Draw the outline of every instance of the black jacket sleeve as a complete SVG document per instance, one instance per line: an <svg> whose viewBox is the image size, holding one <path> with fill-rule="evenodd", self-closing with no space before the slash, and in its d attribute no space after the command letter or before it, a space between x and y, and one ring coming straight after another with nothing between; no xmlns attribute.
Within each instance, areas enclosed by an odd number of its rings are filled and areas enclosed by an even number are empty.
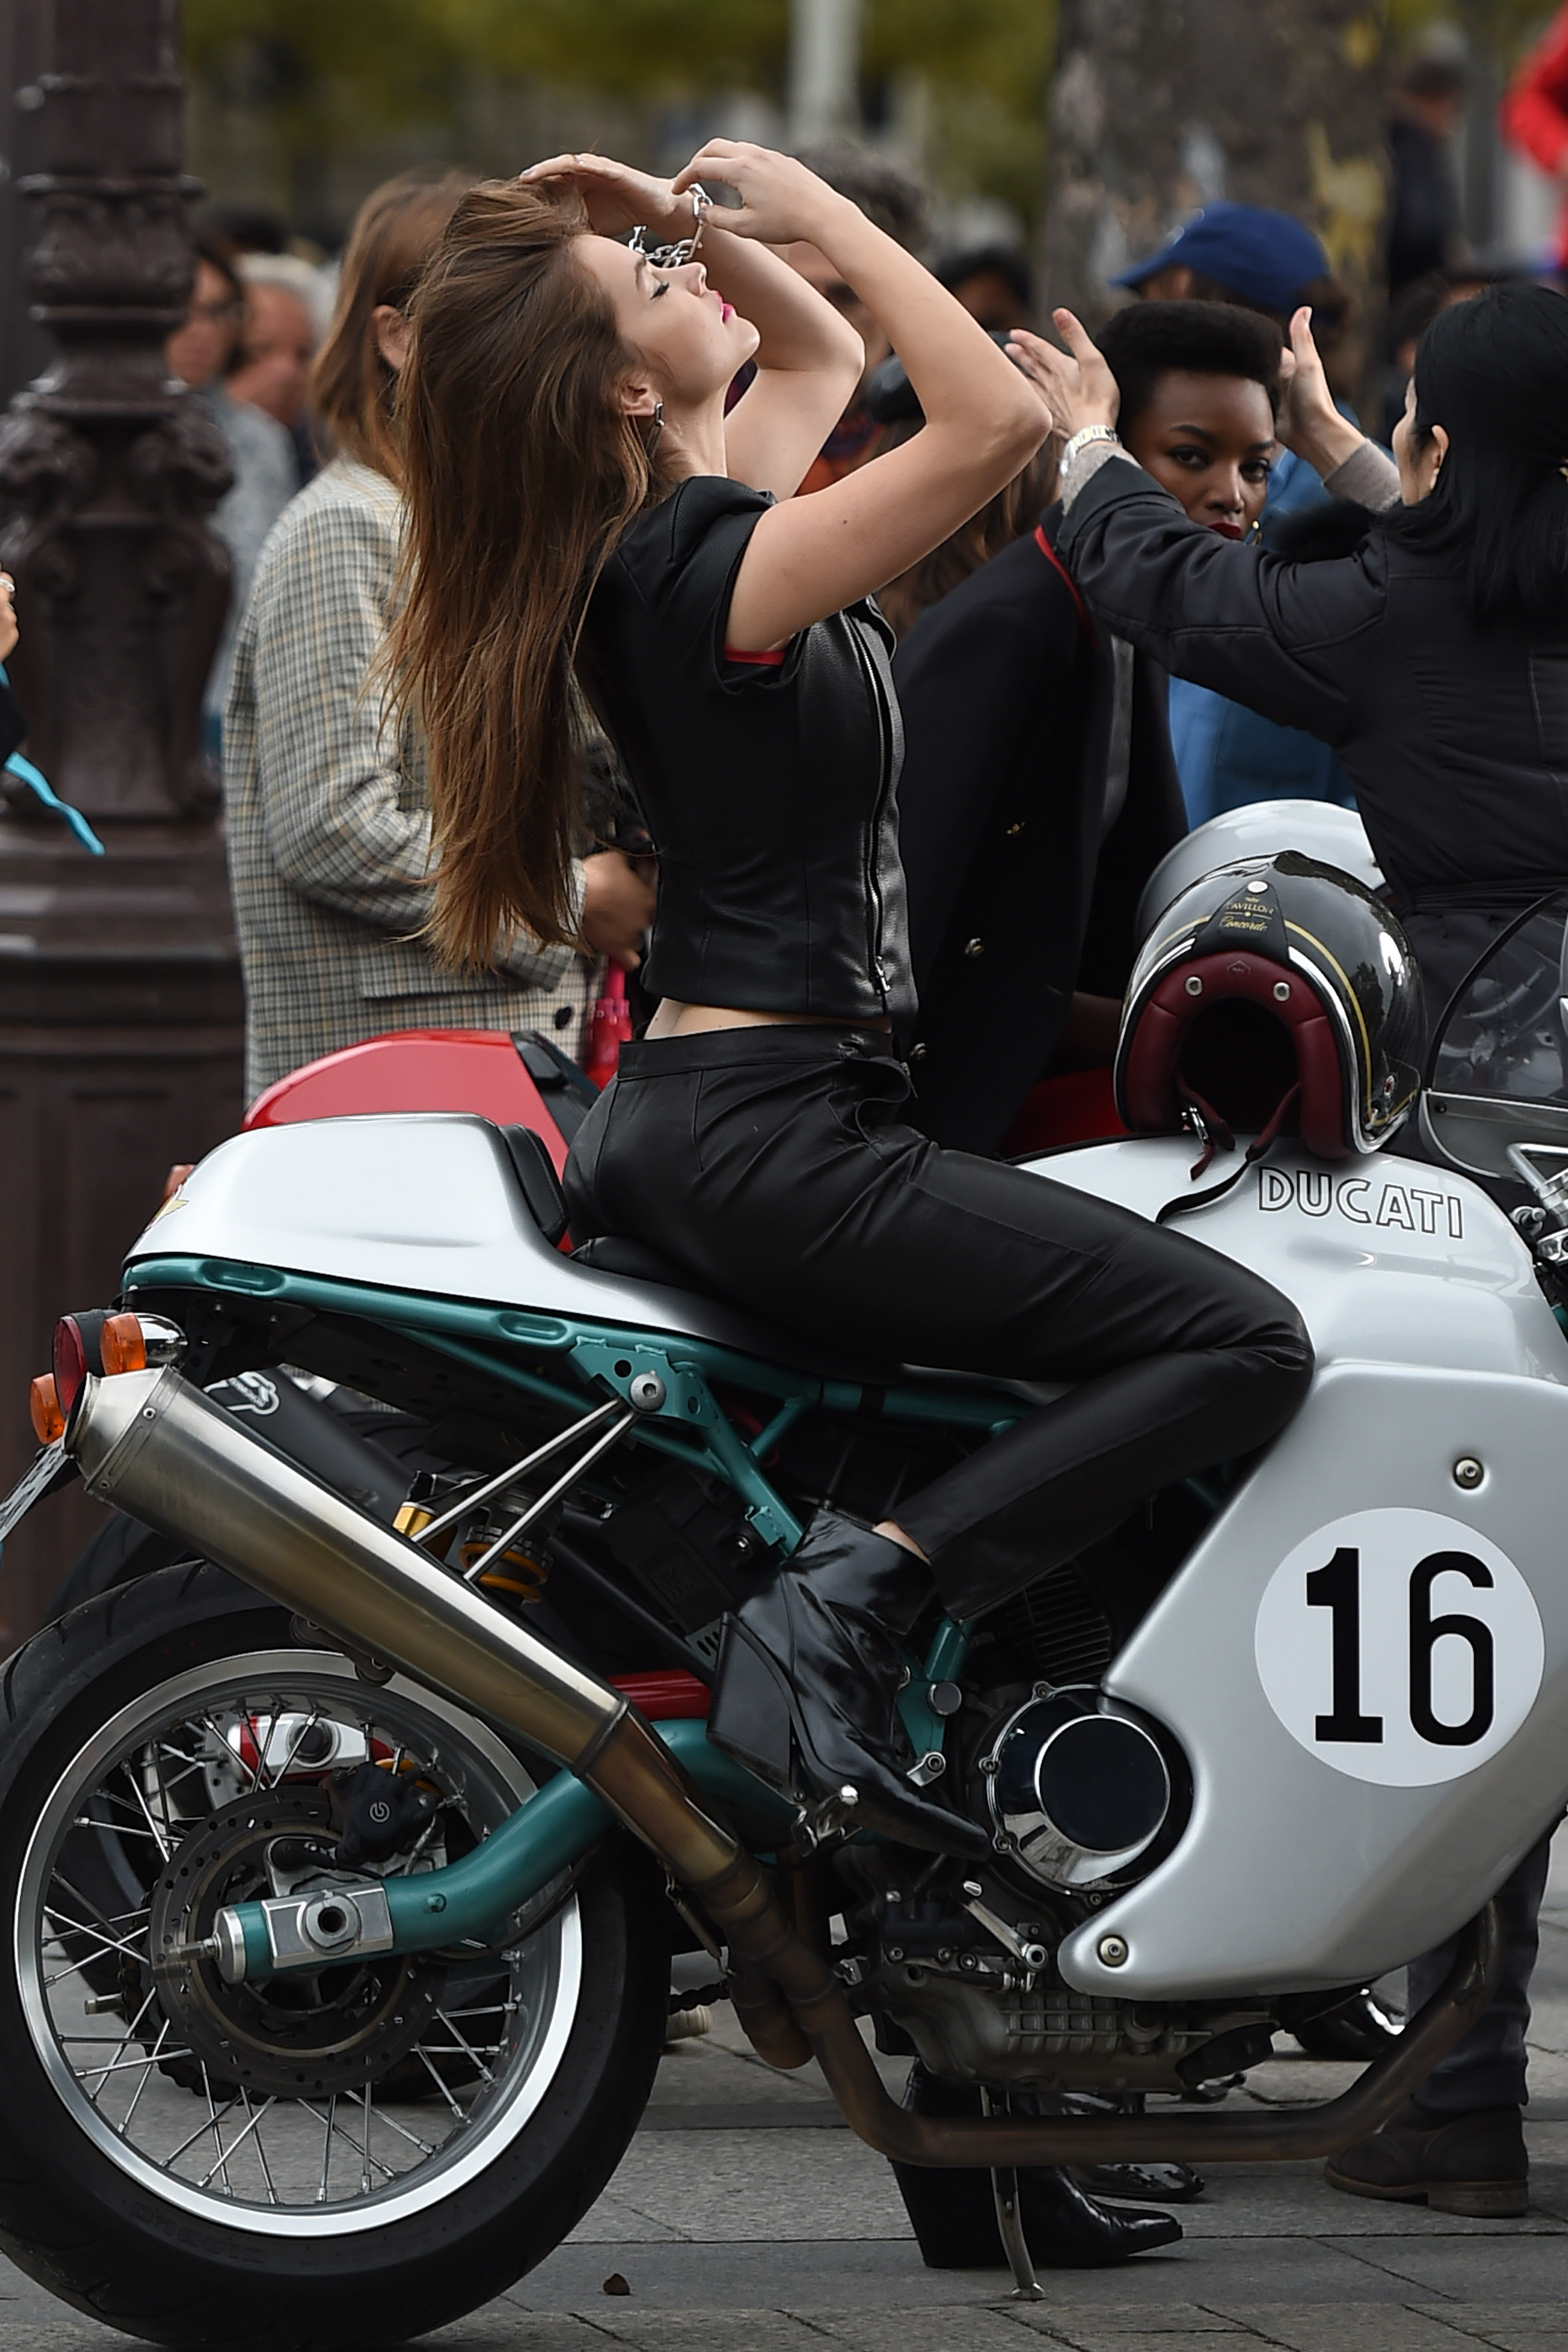
<svg viewBox="0 0 1568 2352"><path fill-rule="evenodd" d="M1360 685L1375 656L1386 602L1383 553L1375 538L1358 554L1340 562L1300 564L1225 539L1188 520L1175 501L1130 460L1106 462L1075 500L1063 526L1059 548L1090 608L1103 624L1179 676L1213 689L1278 722L1338 745L1351 730Z"/></svg>

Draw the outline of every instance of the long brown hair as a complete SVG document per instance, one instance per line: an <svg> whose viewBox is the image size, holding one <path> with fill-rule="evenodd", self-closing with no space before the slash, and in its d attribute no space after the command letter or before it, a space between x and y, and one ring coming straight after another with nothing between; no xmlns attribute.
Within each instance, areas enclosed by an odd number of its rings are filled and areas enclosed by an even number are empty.
<svg viewBox="0 0 1568 2352"><path fill-rule="evenodd" d="M406 518L403 604L390 646L395 699L417 713L427 747L437 866L432 931L438 953L451 964L487 965L519 923L545 943L578 943L570 864L577 773L574 656L590 592L608 554L647 499L653 474L639 426L619 410L616 393L635 362L620 340L610 299L572 253L589 222L575 192L487 183L463 197L412 302L413 346L400 380L398 404Z"/></svg>
<svg viewBox="0 0 1568 2352"><path fill-rule="evenodd" d="M383 305L404 310L461 196L474 184L472 175L450 169L436 177L413 172L399 175L374 191L359 209L347 241L333 319L312 371L311 398L338 450L395 480L400 473L391 419L396 377L377 349L373 313Z"/></svg>

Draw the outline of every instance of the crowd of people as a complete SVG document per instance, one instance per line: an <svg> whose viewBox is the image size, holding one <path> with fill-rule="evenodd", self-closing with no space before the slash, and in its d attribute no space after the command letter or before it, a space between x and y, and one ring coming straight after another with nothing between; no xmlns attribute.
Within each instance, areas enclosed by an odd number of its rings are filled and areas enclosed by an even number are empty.
<svg viewBox="0 0 1568 2352"><path fill-rule="evenodd" d="M1388 451L1356 421L1361 324L1314 232L1281 212L1215 203L1123 272L1099 338L1061 312L1048 339L1028 268L1006 246L931 257L921 192L891 164L839 147L793 159L716 139L670 182L594 156L554 157L506 184L411 174L361 207L327 308L321 274L239 215L209 222L169 364L226 435L235 479L216 520L234 560L234 604L207 695L248 999L247 1091L323 1053L401 1027L542 1029L581 1059L606 967L630 975L638 1034L574 1147L565 1178L574 1234L641 1238L705 1286L867 1353L1074 1386L870 1529L823 1510L797 1555L732 1624L713 1699L712 1737L796 1798L856 1785L867 1817L906 1842L954 1850L955 1816L902 1771L889 1729L903 1633L932 1601L971 1617L1109 1529L1143 1496L1272 1436L1305 1395L1312 1352L1294 1307L1230 1260L1008 1163L1010 1153L1116 1127L1106 1086L1148 877L1191 824L1269 797L1356 808L1435 1006L1528 892L1568 877L1568 306L1560 290L1465 254L1447 167L1459 69L1427 57L1394 90ZM1341 2189L1523 2210L1523 2023L1545 1845L1505 1888L1509 1970L1493 2010L1390 2127L1336 2161ZM1068 2260L1113 2260L1154 2239L1080 2201Z"/></svg>

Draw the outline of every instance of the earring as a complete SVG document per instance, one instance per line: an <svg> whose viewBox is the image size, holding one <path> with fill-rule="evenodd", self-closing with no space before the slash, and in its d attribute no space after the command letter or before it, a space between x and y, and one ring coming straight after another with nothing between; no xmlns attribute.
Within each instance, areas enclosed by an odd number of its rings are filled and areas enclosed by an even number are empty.
<svg viewBox="0 0 1568 2352"><path fill-rule="evenodd" d="M656 400L652 415L652 431L646 443L646 453L651 461L661 437L664 428L664 404L662 400Z"/></svg>

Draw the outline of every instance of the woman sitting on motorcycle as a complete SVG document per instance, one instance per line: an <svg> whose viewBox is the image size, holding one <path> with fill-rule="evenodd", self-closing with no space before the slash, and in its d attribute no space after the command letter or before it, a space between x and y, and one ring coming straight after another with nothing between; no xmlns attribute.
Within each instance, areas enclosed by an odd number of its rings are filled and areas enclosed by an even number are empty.
<svg viewBox="0 0 1568 2352"><path fill-rule="evenodd" d="M731 1622L710 1720L715 1740L791 1794L915 1845L973 1853L983 1833L912 1783L893 1714L905 1640L935 1603L971 1618L1079 1551L1158 1488L1270 1439L1304 1396L1311 1351L1293 1307L1259 1279L1196 1243L1021 1170L940 1150L899 1119L909 1082L897 1053L912 1012L894 809L900 733L885 626L868 598L992 498L1039 443L1047 421L1037 394L927 270L795 161L716 140L671 184L594 156L564 157L465 197L416 299L413 352L402 383L411 589L396 650L427 732L439 859L436 928L451 959L482 959L503 921L563 936L575 670L617 746L660 854L659 905L646 980L663 1003L580 1132L565 1174L574 1234L631 1235L678 1263L692 1284L889 1366L907 1360L1077 1385L923 1487L874 1530L825 1509L777 1577ZM769 247L802 238L824 251L900 350L928 421L921 436L809 499L790 497L858 379L858 338ZM705 257L618 241L637 223L660 240L700 230ZM753 356L756 378L726 416L726 394ZM736 206L709 211L700 181L732 189Z"/></svg>

